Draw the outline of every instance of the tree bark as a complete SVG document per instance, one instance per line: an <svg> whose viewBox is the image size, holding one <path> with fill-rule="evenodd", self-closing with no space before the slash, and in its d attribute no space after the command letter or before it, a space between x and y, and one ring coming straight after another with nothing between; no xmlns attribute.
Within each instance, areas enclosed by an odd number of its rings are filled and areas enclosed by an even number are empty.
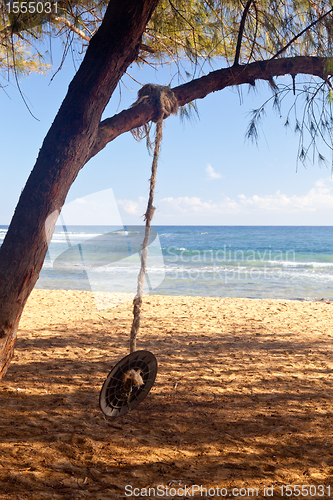
<svg viewBox="0 0 333 500"><path fill-rule="evenodd" d="M21 195L8 231L0 251L0 381L4 376L12 358L19 321L26 301L38 278L53 231L56 220L64 203L68 191L79 171L87 161L96 138L102 113L120 79L128 67L136 59L144 29L159 0L111 0L100 28L90 43L85 57L76 75L69 86L68 92L58 113L44 141L34 168Z"/></svg>

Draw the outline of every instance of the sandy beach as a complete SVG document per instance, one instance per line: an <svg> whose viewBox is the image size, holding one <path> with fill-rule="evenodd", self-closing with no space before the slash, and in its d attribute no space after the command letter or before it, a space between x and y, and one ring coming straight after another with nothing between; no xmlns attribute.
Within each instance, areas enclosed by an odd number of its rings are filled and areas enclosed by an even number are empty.
<svg viewBox="0 0 333 500"><path fill-rule="evenodd" d="M328 498L333 495L333 445L332 430L333 402L333 331L332 326L333 304L324 302L186 297L148 296L144 298L144 317L137 348L151 350L158 359L158 373L155 384L147 398L132 412L118 419L103 416L98 404L100 388L112 366L129 353L128 340L132 316L131 301L106 310L98 310L90 292L34 290L21 319L15 357L5 379L0 386L1 412L0 499L26 500L90 498L96 500L145 497L160 485L159 497L168 498L214 498L282 498L286 496L306 498ZM286 485L313 485L299 496L297 490L286 490ZM184 489L192 485L202 486L202 491Z"/></svg>

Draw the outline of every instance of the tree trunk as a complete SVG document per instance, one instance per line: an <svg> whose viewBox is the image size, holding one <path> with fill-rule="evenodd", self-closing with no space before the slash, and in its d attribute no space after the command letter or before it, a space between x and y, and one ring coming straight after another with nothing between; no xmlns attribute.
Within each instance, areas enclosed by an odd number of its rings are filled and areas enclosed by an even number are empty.
<svg viewBox="0 0 333 500"><path fill-rule="evenodd" d="M19 321L26 301L38 278L55 224L68 192L79 171L87 161L121 133L142 125L151 119L155 111L149 99L102 122L101 115L123 73L136 57L144 29L159 0L111 0L101 27L92 39L80 68L70 85L67 95L43 144L35 166L21 196L5 239L0 250L0 381L4 376L12 358ZM256 62L243 66L238 65L212 72L208 75L179 86L173 89L180 106L188 102L229 86L253 83L258 79L270 80L274 76L303 73L325 78L331 65L331 58L301 56Z"/></svg>
<svg viewBox="0 0 333 500"><path fill-rule="evenodd" d="M12 358L19 321L25 304L38 278L54 228L55 224L68 192L79 171L87 161L96 137L102 113L125 70L136 58L144 29L159 0L111 0L101 27L91 41L84 59L76 75L69 86L68 92L56 117L44 141L34 168L21 195L8 231L0 251L0 381L4 376Z"/></svg>

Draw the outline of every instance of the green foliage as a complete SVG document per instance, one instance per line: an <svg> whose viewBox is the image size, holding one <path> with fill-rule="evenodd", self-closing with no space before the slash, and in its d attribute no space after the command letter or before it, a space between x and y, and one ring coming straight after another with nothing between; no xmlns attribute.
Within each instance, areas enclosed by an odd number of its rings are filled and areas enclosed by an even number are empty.
<svg viewBox="0 0 333 500"><path fill-rule="evenodd" d="M230 0L161 0L145 33L145 44L151 47L155 52L146 56L150 62L173 62L179 65L181 61L189 61L197 68L201 69L204 63L212 64L217 60L230 66L234 61L240 26L246 1ZM252 0L245 21L241 42L240 64L272 58L291 41L295 38L292 44L283 52L283 56L307 55L318 56L332 56L332 15L326 15L319 23L314 22L319 19L333 7L333 1L308 1ZM294 37L313 23L316 23L298 38Z"/></svg>
<svg viewBox="0 0 333 500"><path fill-rule="evenodd" d="M322 149L327 149L333 152L333 95L329 80L309 79L304 79L300 77L296 84L290 85L285 83L281 83L272 88L272 97L270 98L258 108L251 112L251 119L245 136L250 140L257 143L259 138L259 128L262 120L266 113L266 109L270 103L282 118L282 107L285 115L284 127L291 128L295 134L299 136L298 155L298 159L304 164L309 161L312 163L327 163L325 156L321 152ZM292 99L290 94L294 94Z"/></svg>
<svg viewBox="0 0 333 500"><path fill-rule="evenodd" d="M190 75L189 67L192 66L192 74L204 69L205 64L213 65L215 61L229 65L233 64L239 33L240 24L246 2L238 0L161 0L144 34L143 45L138 62L145 61L154 64L175 64L185 79ZM262 60L272 57L294 40L283 53L283 56L308 55L332 56L332 15L321 17L333 7L333 1L291 0L253 0L250 4L241 38L240 63ZM106 0L59 0L51 13L8 13L7 0L0 0L0 39L4 50L14 49L19 39L29 52L38 41L38 47L51 36L61 36L66 41L73 37L86 46L89 39L97 30L104 15L107 4ZM298 38L297 34L314 24ZM16 2L22 10L23 0ZM2 61L2 68L6 68L6 63Z"/></svg>
<svg viewBox="0 0 333 500"><path fill-rule="evenodd" d="M195 101L190 101L190 102L180 108L179 112L181 120L185 120L185 119L194 121L197 118L199 118L199 113L197 105Z"/></svg>
<svg viewBox="0 0 333 500"><path fill-rule="evenodd" d="M27 49L26 45L19 40L17 40L13 51L10 46L4 48L0 46L0 65L8 75L9 72L15 72L16 77L34 72L44 73L49 69L51 65L45 62L40 54L36 52L32 54Z"/></svg>
<svg viewBox="0 0 333 500"><path fill-rule="evenodd" d="M97 30L103 18L107 5L106 1L77 0L73 2L65 0L26 0L13 1L15 0L0 0L0 75L4 78L9 79L12 73L19 74L28 73L32 71L45 72L50 66L45 60L43 54L49 49L48 45L51 37L60 37L64 43L64 53L66 53L69 45L76 40L80 41L81 46L87 46L90 38Z"/></svg>
<svg viewBox="0 0 333 500"><path fill-rule="evenodd" d="M328 101L330 105L333 101L333 93L332 89L329 89L328 96Z"/></svg>

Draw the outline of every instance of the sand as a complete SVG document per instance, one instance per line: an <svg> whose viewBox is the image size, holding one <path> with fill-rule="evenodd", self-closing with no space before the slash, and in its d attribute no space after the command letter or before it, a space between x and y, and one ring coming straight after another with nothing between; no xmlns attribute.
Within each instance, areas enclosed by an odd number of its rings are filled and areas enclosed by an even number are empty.
<svg viewBox="0 0 333 500"><path fill-rule="evenodd" d="M128 353L128 339L132 317L131 302L98 312L92 294L87 292L34 290L22 317L14 360L0 388L1 412L0 499L36 500L41 499L92 499L96 500L153 497L153 487L157 498L194 498L231 498L330 498L333 494L333 475L332 421L333 411L332 304L323 302L147 296L144 300L144 318L137 349L148 349L157 356L159 367L156 383L147 397L133 412L118 419L103 416L98 404L100 389L111 367ZM307 496L307 490L286 489L286 485L312 485ZM202 486L202 490L188 489L191 485Z"/></svg>

